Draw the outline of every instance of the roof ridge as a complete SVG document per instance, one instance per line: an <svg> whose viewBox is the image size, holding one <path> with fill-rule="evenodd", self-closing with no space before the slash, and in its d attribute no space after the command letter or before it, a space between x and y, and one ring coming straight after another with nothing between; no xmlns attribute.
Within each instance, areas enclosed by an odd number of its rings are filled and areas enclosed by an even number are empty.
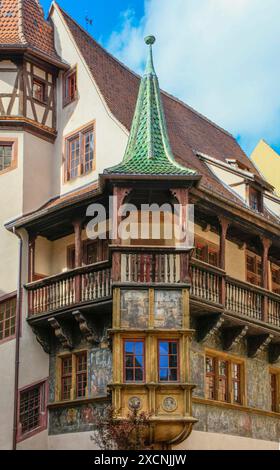
<svg viewBox="0 0 280 470"><path fill-rule="evenodd" d="M18 19L19 31L19 35L20 39L23 44L27 44L28 43L26 39L24 34L23 17L23 0L18 0Z"/></svg>
<svg viewBox="0 0 280 470"><path fill-rule="evenodd" d="M79 29L90 39L112 59L125 69L135 77L141 80L141 76L130 68L127 65L117 58L104 47L69 14L55 1L53 3L72 21L76 24ZM161 93L162 93L170 99L174 100L179 104L188 109L197 115L197 116L216 127L216 128L230 137L235 140L234 136L228 131L223 128L183 101L177 97L160 88Z"/></svg>

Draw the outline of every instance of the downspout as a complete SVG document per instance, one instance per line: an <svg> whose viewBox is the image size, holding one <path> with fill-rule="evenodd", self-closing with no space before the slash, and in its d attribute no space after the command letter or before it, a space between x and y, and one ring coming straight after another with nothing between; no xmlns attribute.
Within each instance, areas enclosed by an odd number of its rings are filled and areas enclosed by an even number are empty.
<svg viewBox="0 0 280 470"><path fill-rule="evenodd" d="M21 237L16 231L13 226L13 233L18 237L19 241L19 264L18 269L17 292L17 296L16 319L16 340L15 363L15 369L14 392L14 405L13 428L13 450L16 450L17 442L17 425L18 403L18 395L19 373L19 363L20 341L21 328L22 306L22 291L21 287L22 273L22 252L23 242Z"/></svg>

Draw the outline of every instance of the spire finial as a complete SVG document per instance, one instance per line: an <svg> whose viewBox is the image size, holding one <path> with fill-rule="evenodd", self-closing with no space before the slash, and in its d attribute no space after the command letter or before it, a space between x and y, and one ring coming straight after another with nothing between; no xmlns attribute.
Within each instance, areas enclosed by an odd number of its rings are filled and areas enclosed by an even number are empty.
<svg viewBox="0 0 280 470"><path fill-rule="evenodd" d="M149 47L149 53L148 57L145 71L145 75L148 74L153 74L155 75L153 60L152 45L154 44L156 40L155 36L151 35L150 35L146 37L145 37L144 41Z"/></svg>

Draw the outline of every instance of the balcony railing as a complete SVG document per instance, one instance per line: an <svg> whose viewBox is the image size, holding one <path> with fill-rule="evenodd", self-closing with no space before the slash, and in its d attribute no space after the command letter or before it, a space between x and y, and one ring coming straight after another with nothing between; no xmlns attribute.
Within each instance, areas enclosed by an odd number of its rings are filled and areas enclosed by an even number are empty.
<svg viewBox="0 0 280 470"><path fill-rule="evenodd" d="M131 250L121 254L121 282L144 283L152 283L175 284L181 282L181 260L180 255L173 250L168 251L166 250L151 251L147 250L143 251L140 249L135 248Z"/></svg>
<svg viewBox="0 0 280 470"><path fill-rule="evenodd" d="M101 300L111 296L111 268L108 262L102 262L80 268L34 282L25 286L28 291L29 301L29 316L33 316L67 308L82 303L87 303L93 301Z"/></svg>
<svg viewBox="0 0 280 470"><path fill-rule="evenodd" d="M279 328L280 326L280 296L264 289L232 278L226 275L224 271L201 262L194 260L191 265L191 296L195 299L222 307L225 311L257 321L262 321Z"/></svg>

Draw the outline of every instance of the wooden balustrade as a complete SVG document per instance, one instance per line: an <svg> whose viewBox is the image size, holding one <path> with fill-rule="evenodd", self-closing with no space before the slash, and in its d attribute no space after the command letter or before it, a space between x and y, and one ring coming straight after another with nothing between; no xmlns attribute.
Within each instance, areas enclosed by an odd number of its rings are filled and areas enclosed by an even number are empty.
<svg viewBox="0 0 280 470"><path fill-rule="evenodd" d="M242 316L258 321L262 321L276 327L280 327L280 296L262 288L228 277L224 271L206 264L200 261L194 260L191 265L191 296L206 302L214 303L223 306L224 310L237 315Z"/></svg>
<svg viewBox="0 0 280 470"><path fill-rule="evenodd" d="M200 262L196 262L191 264L191 289L190 293L195 297L197 297L203 300L217 304L221 304L222 286L223 272L220 270L213 267L209 266L204 263Z"/></svg>
<svg viewBox="0 0 280 470"><path fill-rule="evenodd" d="M121 253L121 282L144 283L161 283L172 284L180 282L180 255L175 253L143 253Z"/></svg>
<svg viewBox="0 0 280 470"><path fill-rule="evenodd" d="M263 320L264 293L257 290L252 285L252 287L248 284L239 283L237 280L227 278L226 283L226 304L225 306L226 310L258 320Z"/></svg>
<svg viewBox="0 0 280 470"><path fill-rule="evenodd" d="M88 266L43 279L37 282L31 283L25 286L28 291L29 301L29 315L32 316L55 311L61 309L73 306L81 302L86 302L98 300L111 296L111 269L108 263L101 262Z"/></svg>
<svg viewBox="0 0 280 470"><path fill-rule="evenodd" d="M280 329L280 296L262 288L228 277L225 271L194 259L191 264L191 284L190 293L193 298L218 306L228 312L257 321L262 321ZM112 293L112 271L108 261L80 268L31 283L26 286L29 297L29 315L32 316L70 307L76 305L110 297ZM117 274L113 282L130 283L140 283L177 284L182 283L182 266L187 258L184 257L187 252L179 252L173 249L145 247L122 247L114 253L120 261Z"/></svg>

